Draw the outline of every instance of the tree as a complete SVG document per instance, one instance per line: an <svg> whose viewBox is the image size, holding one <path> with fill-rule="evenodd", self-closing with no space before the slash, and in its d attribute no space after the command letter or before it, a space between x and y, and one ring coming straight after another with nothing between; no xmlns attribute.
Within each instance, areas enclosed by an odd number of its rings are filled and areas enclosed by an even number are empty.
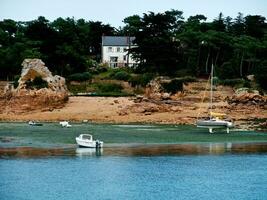
<svg viewBox="0 0 267 200"><path fill-rule="evenodd" d="M212 29L216 31L224 32L226 28L226 24L225 26L224 21L223 14L221 13L220 12L218 18L213 21L212 24Z"/></svg>
<svg viewBox="0 0 267 200"><path fill-rule="evenodd" d="M140 17L141 22L137 16L133 16L125 20L128 24L128 30L132 30L137 31L135 35L136 38L134 42L137 44L137 47L131 50L135 59L140 60L141 65L146 68L142 68L142 69L149 72L150 71L166 74L173 72L177 66L178 60L178 53L179 41L175 40L175 35L181 26L182 22L182 11L171 10L163 13L158 13L156 14L152 12L148 14L144 14L142 18Z"/></svg>
<svg viewBox="0 0 267 200"><path fill-rule="evenodd" d="M263 38L266 28L265 17L258 15L249 15L245 17L245 31L247 35L260 39Z"/></svg>
<svg viewBox="0 0 267 200"><path fill-rule="evenodd" d="M235 18L233 23L231 27L231 33L236 36L239 36L245 34L245 20L242 13L239 12L237 17Z"/></svg>

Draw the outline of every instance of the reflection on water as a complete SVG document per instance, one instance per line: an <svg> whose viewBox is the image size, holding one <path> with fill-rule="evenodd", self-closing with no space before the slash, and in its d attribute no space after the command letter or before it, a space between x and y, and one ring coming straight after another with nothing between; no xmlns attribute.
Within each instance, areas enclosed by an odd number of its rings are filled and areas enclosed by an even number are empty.
<svg viewBox="0 0 267 200"><path fill-rule="evenodd" d="M103 148L77 148L76 151L76 155L80 157L85 156L101 156L103 153Z"/></svg>
<svg viewBox="0 0 267 200"><path fill-rule="evenodd" d="M185 144L120 144L106 145L105 148L96 149L92 148L38 148L28 147L6 148L0 148L0 158L11 157L31 157L54 156L119 156L160 156L183 155L188 155L225 154L240 154L263 153L267 153L267 143L202 143L198 144L190 143Z"/></svg>

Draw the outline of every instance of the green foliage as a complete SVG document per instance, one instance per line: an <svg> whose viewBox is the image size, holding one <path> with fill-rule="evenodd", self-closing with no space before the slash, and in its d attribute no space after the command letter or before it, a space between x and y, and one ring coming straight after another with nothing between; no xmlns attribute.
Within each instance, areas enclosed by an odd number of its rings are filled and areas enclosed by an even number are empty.
<svg viewBox="0 0 267 200"><path fill-rule="evenodd" d="M174 94L178 92L179 91L183 91L183 87L184 81L180 79L175 79L170 82L168 83L162 83L162 86L164 90L165 91L169 93Z"/></svg>
<svg viewBox="0 0 267 200"><path fill-rule="evenodd" d="M266 91L267 91L267 61L266 61L262 63L257 70L255 74L255 78L260 87Z"/></svg>
<svg viewBox="0 0 267 200"><path fill-rule="evenodd" d="M119 84L111 83L100 83L102 84L97 84L98 93L99 92L103 93L114 92L122 92L120 91L124 88Z"/></svg>
<svg viewBox="0 0 267 200"><path fill-rule="evenodd" d="M131 76L130 75L130 74L125 71L119 71L115 73L113 77L114 79L119 80L128 81Z"/></svg>
<svg viewBox="0 0 267 200"><path fill-rule="evenodd" d="M156 76L152 73L143 73L145 74L140 74L131 76L130 80L129 78L129 83L130 83L132 87L138 86L142 86L144 87Z"/></svg>
<svg viewBox="0 0 267 200"><path fill-rule="evenodd" d="M86 93L87 91L87 85L86 83L83 83L79 84L71 85L73 84L67 84L68 89L70 92L71 93L75 95L78 93Z"/></svg>
<svg viewBox="0 0 267 200"><path fill-rule="evenodd" d="M18 81L20 78L20 77L21 76L17 75L15 76L14 77L14 81L13 82L14 88L17 88L19 84Z"/></svg>
<svg viewBox="0 0 267 200"><path fill-rule="evenodd" d="M220 80L220 81L219 83L226 86L237 87L235 86L242 87L243 87L245 82L245 80L243 79L239 79L240 78L236 79L228 79Z"/></svg>
<svg viewBox="0 0 267 200"><path fill-rule="evenodd" d="M92 79L92 75L88 72L83 72L85 73L76 73L69 76L68 75L68 80L71 81L76 81L80 82L87 81Z"/></svg>
<svg viewBox="0 0 267 200"><path fill-rule="evenodd" d="M186 77L182 77L178 79L180 80L184 83L195 82L197 82L197 79L194 77L188 76L184 76Z"/></svg>
<svg viewBox="0 0 267 200"><path fill-rule="evenodd" d="M196 76L206 76L210 73L211 65L215 65L215 75L222 79L232 79L243 78L250 74L257 73L256 78L259 85L265 89L265 75L257 71L265 70L261 66L267 55L267 26L265 17L258 15L250 15L244 16L240 12L234 20L230 16L224 17L221 12L218 17L211 22L207 22L204 15L191 16L185 21L181 11L171 10L160 13L149 12L141 16L137 15L129 16L124 19L125 26L119 30L98 21L94 22L82 19L66 18L59 18L51 22L43 17L27 22L17 22L13 20L0 20L0 79L11 80L14 75L20 73L22 61L26 58L41 58L53 73L72 78L75 73L74 79L82 81L88 78L81 74L85 71L95 75L107 72L104 78L113 78L121 80L128 80L133 86L138 85L144 86L156 75L167 75L171 77ZM140 75L129 77L130 72L126 70L110 71L105 64L99 64L101 57L101 35L120 35L135 36L134 42L137 46L129 51L139 63L135 73ZM152 73L151 77L145 73Z"/></svg>
<svg viewBox="0 0 267 200"><path fill-rule="evenodd" d="M40 77L38 77L40 76L36 77L32 80L34 81L28 80L27 80L25 84L26 84L26 88L29 89L37 89L46 88L48 87L48 83Z"/></svg>
<svg viewBox="0 0 267 200"><path fill-rule="evenodd" d="M113 97L122 96L127 96L131 95L123 91L123 87L119 84L113 83L105 83L101 82L103 83L97 83L93 85L95 89L94 92L94 96L115 96Z"/></svg>

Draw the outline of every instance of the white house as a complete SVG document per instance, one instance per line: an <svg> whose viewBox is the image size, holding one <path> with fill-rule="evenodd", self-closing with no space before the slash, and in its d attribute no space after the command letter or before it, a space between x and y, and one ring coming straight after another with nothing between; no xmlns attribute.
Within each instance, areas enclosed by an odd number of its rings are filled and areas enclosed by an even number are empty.
<svg viewBox="0 0 267 200"><path fill-rule="evenodd" d="M136 47L137 46L133 44L133 39L134 41L135 37L119 36L102 36L102 63L107 63L111 68L129 66L129 67L133 66L138 63L132 58L131 54L128 54L128 49Z"/></svg>

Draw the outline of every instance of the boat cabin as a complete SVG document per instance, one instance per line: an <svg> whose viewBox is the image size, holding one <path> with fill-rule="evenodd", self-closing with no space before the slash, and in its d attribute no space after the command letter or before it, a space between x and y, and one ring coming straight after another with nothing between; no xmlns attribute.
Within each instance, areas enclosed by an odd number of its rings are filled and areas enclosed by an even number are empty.
<svg viewBox="0 0 267 200"><path fill-rule="evenodd" d="M80 137L81 139L86 140L93 140L92 135L88 134L81 134Z"/></svg>

